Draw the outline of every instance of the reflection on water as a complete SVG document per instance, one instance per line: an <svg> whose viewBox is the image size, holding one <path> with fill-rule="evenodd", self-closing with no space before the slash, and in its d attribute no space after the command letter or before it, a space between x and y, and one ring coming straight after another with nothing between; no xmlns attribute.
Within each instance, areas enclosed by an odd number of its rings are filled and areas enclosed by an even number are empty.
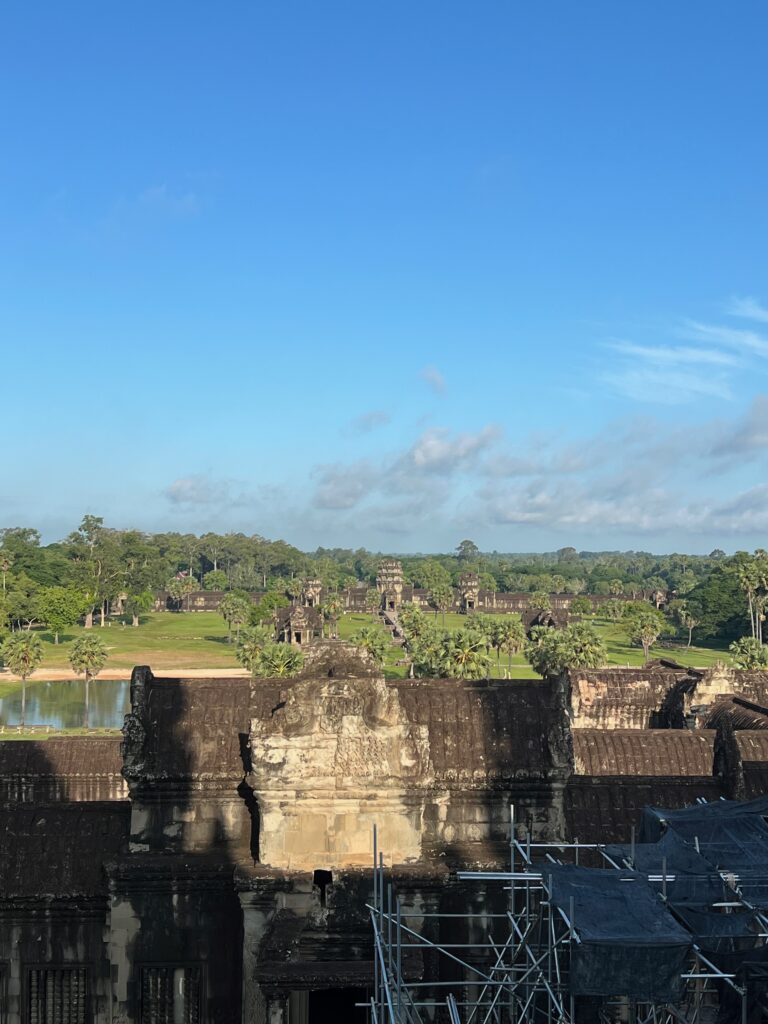
<svg viewBox="0 0 768 1024"><path fill-rule="evenodd" d="M86 720L86 696L84 679L51 682L37 681L27 683L23 724L31 726L48 726L60 729L82 728ZM130 710L130 681L124 680L95 679L89 683L87 723L90 728L121 728L125 714ZM20 683L18 690L0 699L0 725L14 726L22 724L22 689Z"/></svg>

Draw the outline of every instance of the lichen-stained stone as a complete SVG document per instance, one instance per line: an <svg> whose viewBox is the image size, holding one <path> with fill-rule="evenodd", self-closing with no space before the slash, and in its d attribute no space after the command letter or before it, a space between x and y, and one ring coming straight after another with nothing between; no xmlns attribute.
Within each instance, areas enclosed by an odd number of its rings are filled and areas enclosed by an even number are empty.
<svg viewBox="0 0 768 1024"><path fill-rule="evenodd" d="M256 793L261 813L260 858L263 863L295 870L310 870L371 863L373 824L377 825L390 856L399 863L418 860L421 856L423 798L412 799L409 790L422 788L432 780L427 727L409 721L400 704L398 690L388 687L383 678L365 676L358 678L309 678L286 687L284 699L269 718L253 718L249 742L251 771L247 780Z"/></svg>
<svg viewBox="0 0 768 1024"><path fill-rule="evenodd" d="M373 825L378 827L379 843L391 862L412 864L443 856L456 863L495 863L508 842L509 803L516 802L522 818L540 835L556 835L562 828L562 802L559 795L571 771L572 758L563 687L558 681L470 681L451 679L384 680L360 652L341 643L319 645L299 678L254 685L249 741L250 770L247 779L260 810L259 861L272 867L291 871L363 866L371 864Z"/></svg>

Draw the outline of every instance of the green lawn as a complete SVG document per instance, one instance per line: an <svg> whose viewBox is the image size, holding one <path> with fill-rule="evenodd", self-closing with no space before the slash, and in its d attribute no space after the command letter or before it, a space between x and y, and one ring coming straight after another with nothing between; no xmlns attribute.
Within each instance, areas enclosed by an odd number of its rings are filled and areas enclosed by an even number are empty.
<svg viewBox="0 0 768 1024"><path fill-rule="evenodd" d="M95 624L92 631L103 639L109 650L109 660L103 674L108 676L110 668L129 669L138 664L147 664L157 670L181 668L197 669L237 667L234 644L227 644L227 628L221 616L215 612L181 613L162 612L141 616L141 624L138 629L115 622L102 628ZM41 633L45 650L43 667L65 669L69 667L68 659L71 640L86 631L80 628L71 629L59 645L54 645L50 633Z"/></svg>
<svg viewBox="0 0 768 1024"><path fill-rule="evenodd" d="M97 626L93 630L103 638L109 649L110 657L103 673L109 679L110 669L130 669L137 664L147 664L156 670L196 670L236 668L235 647L227 643L227 629L218 613L154 613L143 617L141 626L137 629L117 623L101 628ZM609 665L626 666L642 666L643 650L629 645L622 624L590 617L590 622L605 641ZM707 667L719 660L729 660L728 652L723 648L693 646L689 649L656 647L651 651L652 657L666 657L694 667ZM41 633L45 653L42 669L68 670L68 650L74 637L84 631L76 629L56 647L50 634ZM522 655L514 655L510 666L504 655L499 662L493 657L491 672L492 677L538 678ZM363 626L372 626L386 632L382 622L366 614L347 614L338 621L339 634L342 639L348 639ZM393 644L388 650L384 670L387 678L404 678L409 673L402 648ZM13 733L9 731L2 736L2 741L29 738L43 741L49 734L43 732ZM445 615L445 628L455 629L466 625L467 617L451 613ZM0 698L19 689L19 682L0 681ZM443 616L437 615L437 625L443 625ZM89 735L99 734L97 730L88 730Z"/></svg>
<svg viewBox="0 0 768 1024"><path fill-rule="evenodd" d="M606 664L616 666L642 666L644 662L642 649L630 645L623 625L606 619L587 617L586 621L593 626L605 643L608 657ZM702 647L693 645L689 650L683 645L674 648L659 646L651 648L651 657L674 660L691 667L702 668L710 667L718 661L730 662L730 655L726 646L714 646ZM454 630L467 626L468 616L456 613L447 613L443 616L428 612L429 618L439 626ZM532 670L522 655L515 655L512 660L511 674L518 678L537 678L537 674ZM502 657L501 662L502 673L506 670L506 658Z"/></svg>
<svg viewBox="0 0 768 1024"><path fill-rule="evenodd" d="M642 648L630 646L623 624L605 620L588 618L587 620L602 637L606 645L609 665L628 666L642 666L643 662ZM656 646L651 649L651 657L671 659L687 666L699 668L710 667L718 661L730 662L731 658L726 646L719 647L715 646L709 647L692 646L687 649L684 644L679 647L671 647Z"/></svg>
<svg viewBox="0 0 768 1024"><path fill-rule="evenodd" d="M350 613L342 616L338 623L338 631L340 639L347 640L361 628L373 626L388 635L388 632L379 618L373 619L370 614ZM388 649L384 667L385 675L389 678L405 678L408 670L407 665L401 665L397 663L404 659L404 653L401 647L397 645L391 645Z"/></svg>
<svg viewBox="0 0 768 1024"><path fill-rule="evenodd" d="M103 674L108 677L110 669L129 669L138 664L149 664L154 670L185 669L224 669L237 667L234 644L228 644L226 624L218 613L166 613L147 614L138 629L116 623L102 628L95 626L94 630L104 641L109 649L109 660ZM630 646L620 623L590 618L590 622L606 643L609 665L643 665L642 649ZM651 651L653 657L667 657L695 667L707 667L719 660L730 660L726 648L693 646L689 649L656 647ZM40 633L44 643L43 668L68 670L68 654L72 639L83 632L80 628L71 630L58 646L54 645L50 633ZM346 640L363 626L374 625L384 631L382 623L367 614L347 614L339 620L339 635ZM385 664L386 675L396 678L407 675L407 666L398 664L403 658L402 648L392 645ZM536 676L520 654L512 658L512 674L519 677ZM449 613L445 617L445 628L454 629L467 625L467 616ZM0 682L0 696L17 684ZM507 671L507 658L501 657L501 672ZM437 625L443 625L443 615L437 615Z"/></svg>

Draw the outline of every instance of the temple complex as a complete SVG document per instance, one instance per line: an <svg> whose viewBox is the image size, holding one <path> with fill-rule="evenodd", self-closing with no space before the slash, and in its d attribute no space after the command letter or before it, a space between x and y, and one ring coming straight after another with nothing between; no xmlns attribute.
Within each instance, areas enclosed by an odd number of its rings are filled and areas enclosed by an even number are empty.
<svg viewBox="0 0 768 1024"><path fill-rule="evenodd" d="M515 613L532 618L537 612L531 607L531 593L512 593L489 590L480 586L480 575L475 572L465 572L461 576L457 587L453 588L453 598L447 610L465 614L484 612L495 615ZM381 610L395 612L405 603L426 609L431 607L429 590L405 582L402 565L396 559L385 559L380 563L376 578L376 588L381 596ZM183 607L187 612L216 611L226 592L200 590L193 592L184 598ZM368 610L367 604L368 584L362 583L343 589L338 595L345 611L364 612ZM328 592L319 579L308 579L303 582L301 593L293 603L315 608L321 606ZM559 625L567 622L568 611L577 594L562 593L549 595L552 614ZM154 611L178 611L181 607L181 601L172 597L166 590L155 594ZM614 598L602 595L586 595L595 607ZM267 591L256 591L250 595L255 604ZM658 591L654 599L663 603L666 595Z"/></svg>
<svg viewBox="0 0 768 1024"><path fill-rule="evenodd" d="M0 801L4 838L0 860L0 1005L4 1024L194 1024L313 1024L367 1020L357 1003L370 997L374 980L370 913L374 832L404 907L435 942L464 941L458 920L469 899L475 915L499 911L489 888L469 892L459 872L509 870L511 806L517 828L537 841L579 839L628 844L646 806L678 807L764 794L768 780L768 674L719 668L703 671L657 662L643 669L582 671L551 680L386 679L358 649L341 641L316 640L306 651L303 669L295 678L269 680L156 678L148 667L134 669L123 739L80 736L0 743ZM388 573L381 591L386 602L398 600L397 577Z"/></svg>

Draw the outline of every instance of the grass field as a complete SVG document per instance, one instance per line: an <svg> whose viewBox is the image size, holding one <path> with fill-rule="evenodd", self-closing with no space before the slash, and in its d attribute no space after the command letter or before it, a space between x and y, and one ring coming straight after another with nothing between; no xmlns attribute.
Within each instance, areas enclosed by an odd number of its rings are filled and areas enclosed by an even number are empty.
<svg viewBox="0 0 768 1024"><path fill-rule="evenodd" d="M605 642L609 665L628 666L643 666L642 648L630 646L623 626L619 623L596 619L589 620ZM689 667L702 668L710 667L718 661L730 662L731 657L726 647L703 647L692 645L689 649L684 645L672 648L655 645L651 650L651 657L671 659Z"/></svg>
<svg viewBox="0 0 768 1024"><path fill-rule="evenodd" d="M621 666L642 666L644 662L642 648L630 645L623 625L606 619L588 618L588 622L602 638L606 646L608 665ZM690 667L703 668L709 667L719 661L731 661L726 647L703 647L694 645L689 649L683 646L673 648L656 646L651 649L651 657L671 659ZM467 616L455 613L438 614L436 618L431 612L427 614L440 627L453 630L465 627L468 621ZM537 676L523 656L519 654L512 657L511 674L518 678L536 678ZM371 624L370 616L346 616L344 622L354 618L359 620L359 624ZM507 659L503 655L500 663L502 672L507 671ZM406 672L396 665L394 675L402 675ZM496 662L494 657L494 673Z"/></svg>
<svg viewBox="0 0 768 1024"><path fill-rule="evenodd" d="M227 626L217 613L154 613L143 617L139 629L117 624L93 630L103 639L109 650L109 660L102 673L103 678L126 673L137 664L147 664L157 671L221 671L240 669L235 657L235 645L227 643ZM629 644L621 624L599 619L588 619L606 643L609 666L641 666L643 662L642 650ZM707 667L719 660L729 661L727 649L714 647L657 647L652 649L651 657L667 657L691 667ZM68 654L72 640L84 630L78 629L70 632L57 647L49 633L40 633L44 646L44 660L37 678L45 678L46 673L69 671ZM512 657L510 666L506 656L492 662L491 677L539 678L520 653ZM363 626L374 626L386 633L382 623L368 614L347 614L338 623L340 639L348 639ZM409 671L400 646L390 645L383 670L388 678L405 678ZM467 625L467 617L449 612L445 617L445 628L453 630ZM38 731L21 734L8 731L2 735L2 740L28 738L43 740L47 735ZM21 687L19 682L0 678L0 698L13 693ZM437 626L443 626L443 615L437 615ZM90 735L97 734L97 730L89 730Z"/></svg>
<svg viewBox="0 0 768 1024"><path fill-rule="evenodd" d="M155 670L222 670L238 668L234 644L228 644L226 625L219 614L204 613L155 613L144 616L138 629L114 623L103 628L95 626L93 631L103 639L109 650L109 660L102 674L108 677L111 670L129 670L136 664L148 664ZM630 646L621 624L599 619L589 620L606 643L609 665L638 666L643 664L642 649ZM694 646L689 649L657 647L652 650L652 656L672 658L690 666L707 667L719 660L728 660L728 652L723 648ZM47 669L65 671L69 668L68 655L72 640L84 630L74 629L55 646L49 633L40 633L44 643L44 658L40 675ZM363 626L375 625L383 630L383 625L368 614L347 614L339 622L339 635L346 640ZM386 675L400 677L407 675L407 666L396 664L404 658L400 647L391 646L385 666ZM529 678L535 675L520 654L511 659L513 675ZM454 629L467 625L466 616L450 613L445 615L445 628ZM15 683L0 680L0 695L17 687ZM507 668L507 658L501 660L502 672ZM437 624L442 626L443 616L437 615Z"/></svg>
<svg viewBox="0 0 768 1024"><path fill-rule="evenodd" d="M221 616L213 612L187 613L165 613L151 613L141 617L141 625L137 628L114 623L103 628L95 625L92 631L101 638L109 649L109 660L103 674L108 675L110 669L129 669L138 664L148 664L154 669L213 669L238 667L235 657L235 644L227 644L227 627ZM68 669L69 649L74 638L86 631L78 628L70 630L59 645L54 645L50 633L41 633L45 650L43 668Z"/></svg>

